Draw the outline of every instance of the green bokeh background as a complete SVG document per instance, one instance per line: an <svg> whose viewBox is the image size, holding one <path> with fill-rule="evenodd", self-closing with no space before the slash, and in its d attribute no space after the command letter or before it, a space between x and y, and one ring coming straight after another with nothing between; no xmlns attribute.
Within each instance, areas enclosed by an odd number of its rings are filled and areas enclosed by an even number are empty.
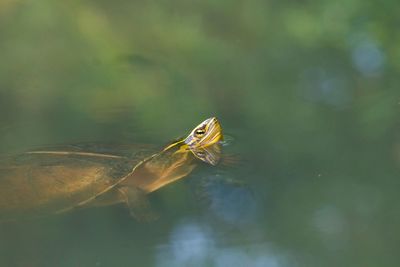
<svg viewBox="0 0 400 267"><path fill-rule="evenodd" d="M286 259L275 263L259 260L266 266L398 266L400 259L398 255L400 215L398 200L400 153L399 123L400 93L400 42L398 5L396 1L223 1L125 1L27 1L0 0L0 149L3 155L43 145L80 142L152 143L161 145L183 134L207 117L218 116L226 132L234 140L230 149L244 161L230 171L231 175L244 179L256 193L260 216L251 226L240 226L240 234L230 243L229 233L219 237L219 249L235 248L233 255L265 255L266 244L273 249L268 252ZM157 249L167 242L169 233L187 219L197 221L202 208L193 213L196 201L191 199L184 182L180 182L155 196L165 213L178 212L152 226L129 222L122 207L117 219L110 219L113 209L97 211L15 226L0 226L0 266L160 266ZM215 260L222 252L216 249L208 261L191 261L190 266L219 266ZM255 243L246 227L256 229L262 238ZM224 229L224 225L211 223L211 229ZM203 218L198 224L204 227L211 222ZM261 249L254 249L254 243L263 244ZM163 266L175 266L166 262Z"/></svg>

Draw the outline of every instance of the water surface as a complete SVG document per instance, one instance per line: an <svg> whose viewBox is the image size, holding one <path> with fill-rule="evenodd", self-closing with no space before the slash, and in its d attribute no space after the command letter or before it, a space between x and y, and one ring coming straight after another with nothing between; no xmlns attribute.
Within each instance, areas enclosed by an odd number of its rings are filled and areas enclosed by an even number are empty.
<svg viewBox="0 0 400 267"><path fill-rule="evenodd" d="M298 266L398 266L400 259L397 253L400 217L398 202L398 177L400 161L399 116L400 101L398 56L400 52L397 7L394 2L374 3L358 1L335 2L245 1L150 1L91 1L64 3L45 1L3 1L0 6L0 149L3 155L43 146L89 142L120 144L146 143L161 146L185 134L206 117L217 116L231 140L224 152L240 160L234 164L200 168L192 175L150 195L150 200L161 215L158 221L146 225L132 220L124 206L89 209L38 220L0 225L0 266L262 266L273 267Z"/></svg>

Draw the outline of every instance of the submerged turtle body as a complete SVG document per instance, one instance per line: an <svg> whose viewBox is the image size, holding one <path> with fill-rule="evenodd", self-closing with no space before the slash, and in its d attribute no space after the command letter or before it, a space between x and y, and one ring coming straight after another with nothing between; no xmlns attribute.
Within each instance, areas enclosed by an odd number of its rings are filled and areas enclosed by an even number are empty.
<svg viewBox="0 0 400 267"><path fill-rule="evenodd" d="M1 218L10 218L22 216L37 216L60 212L71 207L77 206L95 196L106 192L129 174L134 166L139 163L139 159L130 159L112 155L96 154L88 155L77 152L59 153L55 151L46 151L38 153L28 153L19 156L11 160L10 164L0 167L0 206Z"/></svg>
<svg viewBox="0 0 400 267"><path fill-rule="evenodd" d="M74 149L64 150L46 150L27 152L2 163L0 167L0 220L11 220L26 217L33 217L64 212L79 207L108 205L125 202L133 216L141 220L151 219L154 215L148 208L149 204L146 200L145 195L188 175L201 160L214 165L218 162L220 149L218 141L222 138L221 128L215 117L205 121L195 128L187 138L172 143L157 153L147 151L147 155L140 148L128 156L123 155L99 153Z"/></svg>

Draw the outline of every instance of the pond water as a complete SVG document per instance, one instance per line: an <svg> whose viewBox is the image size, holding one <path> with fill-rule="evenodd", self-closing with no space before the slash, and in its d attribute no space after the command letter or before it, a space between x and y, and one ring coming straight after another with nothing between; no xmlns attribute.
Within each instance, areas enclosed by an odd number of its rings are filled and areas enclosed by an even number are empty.
<svg viewBox="0 0 400 267"><path fill-rule="evenodd" d="M35 148L79 143L120 144L149 144L161 147L178 137L187 135L196 124L209 117L217 116L226 136L223 151L226 160L214 167L203 164L190 175L149 195L149 199L160 219L149 223L135 222L124 205L85 209L40 219L0 224L0 266L264 266L268 267L355 266L399 266L400 215L398 201L400 157L399 113L400 106L399 73L400 52L397 7L395 2L376 3L354 0L341 2L245 1L105 1L58 2L44 1L0 1L0 151L4 156Z"/></svg>

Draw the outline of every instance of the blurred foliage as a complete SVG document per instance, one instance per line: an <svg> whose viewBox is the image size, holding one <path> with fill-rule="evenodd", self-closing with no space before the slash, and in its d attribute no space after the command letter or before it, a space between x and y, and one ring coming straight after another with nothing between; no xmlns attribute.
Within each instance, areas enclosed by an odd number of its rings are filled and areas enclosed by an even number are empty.
<svg viewBox="0 0 400 267"><path fill-rule="evenodd" d="M398 5L397 1L318 1L186 1L98 1L0 0L0 149L4 152L20 150L35 145L89 140L162 143L182 134L203 119L214 115L220 118L224 127L236 140L235 147L251 166L238 171L273 200L267 203L269 228L265 230L280 245L326 262L322 266L346 266L345 262L352 261L352 266L378 266L385 258L387 267L399 258L390 252L400 243L387 237L398 232L397 226L400 220L396 205L400 151L398 128L400 100L400 44ZM340 210L347 238L341 249L327 246L315 229L308 228L314 212L326 206ZM326 241L336 244L334 239Z"/></svg>

